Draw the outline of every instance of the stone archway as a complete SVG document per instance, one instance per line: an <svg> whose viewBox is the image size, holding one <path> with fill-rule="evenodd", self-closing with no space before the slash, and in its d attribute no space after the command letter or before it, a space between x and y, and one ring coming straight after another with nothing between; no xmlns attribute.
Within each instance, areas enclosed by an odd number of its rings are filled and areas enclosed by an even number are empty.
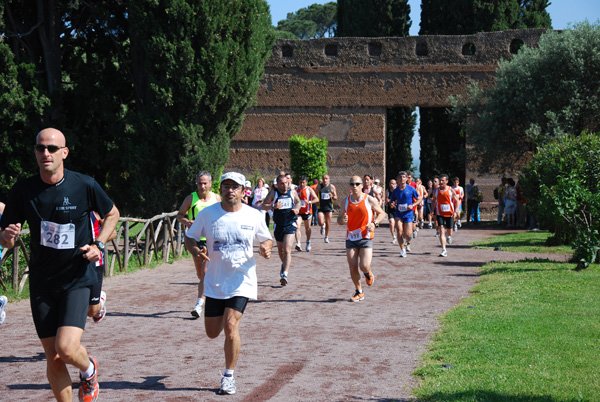
<svg viewBox="0 0 600 402"><path fill-rule="evenodd" d="M257 106L248 110L241 132L232 139L227 170L238 170L250 176L257 168L266 176L275 176L279 170L289 170L288 140L294 133L327 138L329 143L328 170L334 181L345 182L352 174L369 172L384 179L385 156L386 108L391 107L420 106L425 107L449 107L447 100L450 95L464 94L469 83L474 80L482 86L493 85L498 62L503 59L510 59L522 44L535 48L545 29L527 29L454 36L422 36L399 38L335 38L308 40L278 40L267 63L257 96Z"/></svg>

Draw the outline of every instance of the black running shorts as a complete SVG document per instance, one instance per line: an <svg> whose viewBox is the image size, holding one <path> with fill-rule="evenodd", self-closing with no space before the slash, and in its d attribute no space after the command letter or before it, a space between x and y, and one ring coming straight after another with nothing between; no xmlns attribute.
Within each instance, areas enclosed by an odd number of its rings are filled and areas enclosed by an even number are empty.
<svg viewBox="0 0 600 402"><path fill-rule="evenodd" d="M42 339L56 336L58 327L71 326L84 329L86 321L90 296L90 286L86 287L73 289L60 293L47 293L31 292L30 297L30 302L32 314L38 337Z"/></svg>
<svg viewBox="0 0 600 402"><path fill-rule="evenodd" d="M237 296L227 299L218 299L207 297L206 296L204 315L205 313L205 317L219 317L223 316L226 308L230 308L243 314L247 305L249 299L245 297L241 296Z"/></svg>
<svg viewBox="0 0 600 402"><path fill-rule="evenodd" d="M295 220L292 224L287 225L283 226L279 225L275 225L274 232L274 236L277 242L283 242L284 238L284 235L289 234L295 234L297 230L297 225Z"/></svg>
<svg viewBox="0 0 600 402"><path fill-rule="evenodd" d="M448 229L452 229L454 225L453 218L452 216L448 217L441 216L437 216L437 220L438 226L444 226L444 228Z"/></svg>

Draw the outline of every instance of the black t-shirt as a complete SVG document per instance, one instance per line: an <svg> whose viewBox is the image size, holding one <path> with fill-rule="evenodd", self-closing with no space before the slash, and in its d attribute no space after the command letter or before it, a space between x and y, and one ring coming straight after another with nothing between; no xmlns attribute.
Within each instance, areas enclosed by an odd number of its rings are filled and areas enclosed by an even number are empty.
<svg viewBox="0 0 600 402"><path fill-rule="evenodd" d="M83 258L83 253L79 248L93 242L90 212L95 210L102 217L112 210L114 204L94 179L88 176L65 169L63 178L58 184L50 185L43 182L39 174L17 182L12 188L0 223L0 227L5 228L10 224L29 222L31 245L31 256L29 270L29 289L41 292L56 292L87 286L97 282L95 263ZM57 225L61 225L61 231L56 230ZM52 247L65 247L60 249Z"/></svg>

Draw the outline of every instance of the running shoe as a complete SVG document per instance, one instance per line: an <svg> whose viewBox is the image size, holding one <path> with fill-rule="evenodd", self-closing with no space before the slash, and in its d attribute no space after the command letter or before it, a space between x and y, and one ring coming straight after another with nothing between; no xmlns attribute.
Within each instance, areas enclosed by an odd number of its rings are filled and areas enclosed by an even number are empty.
<svg viewBox="0 0 600 402"><path fill-rule="evenodd" d="M301 243L297 242L295 248L296 251L302 251Z"/></svg>
<svg viewBox="0 0 600 402"><path fill-rule="evenodd" d="M320 234L323 235L325 235L325 226L323 226L325 225L321 226L320 230Z"/></svg>
<svg viewBox="0 0 600 402"><path fill-rule="evenodd" d="M452 238L453 237L449 236L448 235L447 242L449 245L452 244Z"/></svg>
<svg viewBox="0 0 600 402"><path fill-rule="evenodd" d="M203 309L203 304L199 301L198 301L191 312L191 315L195 318L197 319L198 318L202 315Z"/></svg>
<svg viewBox="0 0 600 402"><path fill-rule="evenodd" d="M428 228L431 229L433 229L433 225L430 221L428 224Z"/></svg>
<svg viewBox="0 0 600 402"><path fill-rule="evenodd" d="M92 317L94 322L94 323L98 323L103 320L106 314L106 309L105 305L106 299L106 293L103 291L101 291L100 301L101 307L98 313Z"/></svg>
<svg viewBox="0 0 600 402"><path fill-rule="evenodd" d="M219 394L222 395L231 395L235 394L236 390L235 378L233 376L227 377L228 376L223 376L221 382L221 386L219 390Z"/></svg>
<svg viewBox="0 0 600 402"><path fill-rule="evenodd" d="M79 390L79 402L94 402L98 400L99 388L97 372L97 364L96 360L93 356L89 356L89 360L91 361L94 366L94 372L92 376L86 379L80 377L81 382Z"/></svg>
<svg viewBox="0 0 600 402"><path fill-rule="evenodd" d="M439 231L436 231L436 237L439 237L440 235Z"/></svg>
<svg viewBox="0 0 600 402"><path fill-rule="evenodd" d="M309 252L311 251L311 242L309 239L306 243L306 251Z"/></svg>
<svg viewBox="0 0 600 402"><path fill-rule="evenodd" d="M328 236L325 236L324 241L325 243L329 243L329 239Z"/></svg>
<svg viewBox="0 0 600 402"><path fill-rule="evenodd" d="M370 269L368 273L364 273L365 279L368 286L371 286L374 282L374 276L371 270Z"/></svg>
<svg viewBox="0 0 600 402"><path fill-rule="evenodd" d="M443 249L439 256L442 257L447 257L447 253L446 249Z"/></svg>
<svg viewBox="0 0 600 402"><path fill-rule="evenodd" d="M415 239L417 238L418 233L417 231L413 231L412 234L412 238Z"/></svg>
<svg viewBox="0 0 600 402"><path fill-rule="evenodd" d="M462 226L461 227L461 222L459 219L458 223L458 227L461 228Z"/></svg>
<svg viewBox="0 0 600 402"><path fill-rule="evenodd" d="M407 256L406 250L405 249L401 249L400 257L402 258L406 258Z"/></svg>
<svg viewBox="0 0 600 402"><path fill-rule="evenodd" d="M0 326L5 320L6 316L5 307L8 302L8 301L7 297L3 295L4 296L0 296Z"/></svg>
<svg viewBox="0 0 600 402"><path fill-rule="evenodd" d="M285 272L281 272L280 275L280 282L281 286L286 286L288 284L288 280L287 273Z"/></svg>
<svg viewBox="0 0 600 402"><path fill-rule="evenodd" d="M357 290L356 290L354 294L350 299L350 301L355 302L361 301L364 300L364 292Z"/></svg>
<svg viewBox="0 0 600 402"><path fill-rule="evenodd" d="M454 231L458 231L458 226L456 223L453 228Z"/></svg>
<svg viewBox="0 0 600 402"><path fill-rule="evenodd" d="M406 246L406 252L411 252L410 243L407 243Z"/></svg>
<svg viewBox="0 0 600 402"><path fill-rule="evenodd" d="M397 238L398 237L394 236L391 243L395 245L398 244Z"/></svg>

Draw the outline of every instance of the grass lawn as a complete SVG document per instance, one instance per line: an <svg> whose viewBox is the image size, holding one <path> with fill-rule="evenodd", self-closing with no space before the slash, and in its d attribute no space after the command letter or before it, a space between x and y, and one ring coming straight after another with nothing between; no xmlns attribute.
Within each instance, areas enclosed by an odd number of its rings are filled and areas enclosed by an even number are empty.
<svg viewBox="0 0 600 402"><path fill-rule="evenodd" d="M479 283L472 289L471 296L441 318L441 326L415 374L422 382L413 392L421 401L536 401L600 401L600 270L597 264L581 272L572 271L573 264L552 262L547 260L530 260L513 263L489 263L482 268Z"/></svg>
<svg viewBox="0 0 600 402"><path fill-rule="evenodd" d="M473 245L477 247L494 249L500 247L502 251L519 252L548 253L565 255L572 254L572 247L563 245L559 246L546 246L546 240L553 235L547 231L530 231L522 233L511 233L504 235L493 237L482 241L474 242Z"/></svg>

